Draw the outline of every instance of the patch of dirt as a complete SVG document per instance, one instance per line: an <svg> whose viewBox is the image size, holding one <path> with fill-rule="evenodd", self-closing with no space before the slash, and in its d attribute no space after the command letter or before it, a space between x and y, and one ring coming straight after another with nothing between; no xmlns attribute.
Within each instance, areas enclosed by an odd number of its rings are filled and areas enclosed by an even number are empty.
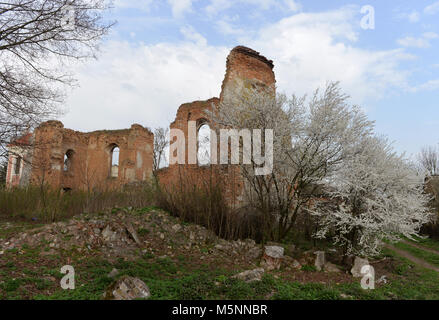
<svg viewBox="0 0 439 320"><path fill-rule="evenodd" d="M400 241L402 242L413 247L426 251L430 252L431 253L439 255L439 251L434 249L423 246L416 243L415 243L405 240Z"/></svg>
<svg viewBox="0 0 439 320"><path fill-rule="evenodd" d="M282 278L286 280L297 281L301 283L309 283L309 282L325 284L334 284L349 283L354 281L352 275L345 272L336 273L318 272L313 272L297 270L290 272L281 271L279 274Z"/></svg>
<svg viewBox="0 0 439 320"><path fill-rule="evenodd" d="M437 272L439 272L439 268L433 265L432 265L425 261L421 259L416 257L409 253L401 249L397 248L392 245L388 244L384 245L389 249L395 252L399 255L413 262L418 265L427 269L433 270Z"/></svg>

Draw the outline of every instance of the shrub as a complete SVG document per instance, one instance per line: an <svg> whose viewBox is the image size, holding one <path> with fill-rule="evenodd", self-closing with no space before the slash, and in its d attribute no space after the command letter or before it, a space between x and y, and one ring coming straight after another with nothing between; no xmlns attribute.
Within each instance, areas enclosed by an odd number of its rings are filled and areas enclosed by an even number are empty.
<svg viewBox="0 0 439 320"><path fill-rule="evenodd" d="M154 189L148 184L141 184L143 185L126 186L118 190L96 190L89 192L74 190L67 192L45 186L43 188L30 185L24 188L0 189L0 217L8 219L36 219L43 222L49 222L71 217L86 212L98 212L115 207L144 207L152 204L154 197Z"/></svg>
<svg viewBox="0 0 439 320"><path fill-rule="evenodd" d="M212 168L206 167L205 170L201 169L194 172L185 169L179 171L178 177L172 186L161 186L157 195L159 205L165 210L178 217L183 221L201 225L212 231L220 237L227 239L240 239L251 238L258 241L262 239L262 235L265 225L262 214L261 216L257 210L250 207L245 207L237 210L233 208L233 199L234 195L230 196L230 189L233 190L235 181L225 181L225 176L222 172Z"/></svg>

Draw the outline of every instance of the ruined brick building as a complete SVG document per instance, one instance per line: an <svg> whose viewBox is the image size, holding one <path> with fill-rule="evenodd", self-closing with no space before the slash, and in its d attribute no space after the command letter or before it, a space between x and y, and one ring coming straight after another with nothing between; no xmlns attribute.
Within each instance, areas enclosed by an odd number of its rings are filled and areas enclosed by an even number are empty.
<svg viewBox="0 0 439 320"><path fill-rule="evenodd" d="M49 121L42 124L31 134L11 144L7 175L7 186L14 186L45 182L53 186L68 189L85 189L91 187L111 187L130 182L147 181L152 178L153 160L153 134L147 129L137 124L126 130L108 130L83 133L64 128L60 121ZM170 125L171 129L181 129L185 134L186 141L188 141L188 121L195 121L197 130L211 122L205 111L218 106L234 87L238 85L245 87L258 85L271 86L275 84L275 78L272 62L253 50L239 45L233 49L227 58L225 77L222 84L220 95L207 100L182 104L178 109L175 120ZM211 173L213 166L207 166L174 164L157 172L160 182L164 186L171 187L183 173L195 181ZM235 168L218 165L219 174L229 183L228 188L232 198L239 197L241 186Z"/></svg>
<svg viewBox="0 0 439 320"><path fill-rule="evenodd" d="M149 130L137 124L132 125L130 129L118 130L105 130L86 133L79 132L64 128L63 124L58 121L46 121L36 128L34 132L15 142L9 146L10 154L7 173L7 186L23 186L29 184L38 184L46 183L54 187L66 190L75 189L111 188L131 182L149 180L152 174L153 135Z"/></svg>

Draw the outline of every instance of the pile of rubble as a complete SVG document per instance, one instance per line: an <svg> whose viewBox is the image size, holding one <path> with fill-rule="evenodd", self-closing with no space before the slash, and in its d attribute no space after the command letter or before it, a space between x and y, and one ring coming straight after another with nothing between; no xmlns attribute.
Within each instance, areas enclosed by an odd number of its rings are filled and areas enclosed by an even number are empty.
<svg viewBox="0 0 439 320"><path fill-rule="evenodd" d="M256 260L262 255L261 248L253 240L237 241L227 241L219 238L212 232L200 226L192 224L185 224L165 212L154 210L144 213L130 208L101 214L86 214L80 215L68 221L49 224L42 227L19 233L6 239L0 239L0 256L6 250L14 248L20 250L25 245L31 247L44 245L46 250L42 254L53 254L61 250L76 250L80 252L101 252L111 258L135 256L138 248L173 256L177 252L205 248L210 248L206 254L227 256L235 260L248 261Z"/></svg>
<svg viewBox="0 0 439 320"><path fill-rule="evenodd" d="M63 250L76 250L81 253L103 254L109 259L138 257L139 249L143 252L149 252L162 256L174 256L184 254L188 252L197 252L201 260L211 257L217 258L221 257L235 265L241 262L251 269L235 275L236 278L249 282L261 280L263 275L266 271L279 270L289 271L300 270L305 266L314 268L318 271L333 273L343 272L339 267L326 259L332 253L321 251L309 251L301 252L295 249L294 245L287 247L274 243L269 243L263 247L249 239L245 240L229 241L219 238L212 232L198 225L182 223L179 219L171 216L167 213L160 210L143 211L129 208L113 210L102 214L86 214L80 215L68 221L49 224L42 227L21 232L0 240L0 257L7 249L15 249L22 253L22 246L42 248L41 254L55 254ZM149 296L148 288L135 279L124 279L115 284L107 294L106 299L117 299L123 296ZM361 273L363 266L368 264L367 260L355 258L351 272L354 277L358 277ZM5 224L1 226L3 230L14 227L13 224ZM117 269L111 272L117 275Z"/></svg>
<svg viewBox="0 0 439 320"><path fill-rule="evenodd" d="M17 234L7 239L0 239L0 256L5 250L15 248L20 250L23 245L32 247L46 245L46 250L41 254L54 254L60 250L76 250L80 252L94 251L101 252L111 258L135 256L139 248L154 252L171 256L189 250L203 249L202 260L204 256L223 256L235 262L241 261L251 265L260 266L266 270L278 270L282 267L287 270L300 270L304 265L313 266L319 271L334 272L341 272L337 266L328 261L324 251L308 251L301 253L299 258L295 259L294 246L290 246L289 251L285 254L283 247L275 243L268 243L263 250L260 245L249 239L245 240L229 241L219 238L212 232L198 225L182 223L179 219L171 216L167 213L160 210L153 210L146 212L130 208L112 210L104 214L86 214L80 215L68 221L49 224L39 228ZM353 273L358 274L359 267L355 267Z"/></svg>

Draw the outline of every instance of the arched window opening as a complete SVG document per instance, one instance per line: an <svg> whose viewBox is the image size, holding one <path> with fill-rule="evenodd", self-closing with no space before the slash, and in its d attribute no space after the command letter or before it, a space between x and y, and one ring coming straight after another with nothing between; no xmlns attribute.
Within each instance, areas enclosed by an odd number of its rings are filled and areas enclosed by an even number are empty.
<svg viewBox="0 0 439 320"><path fill-rule="evenodd" d="M110 176L113 177L118 177L119 173L119 158L120 150L118 146L117 145L113 145L111 149L110 156L111 161L110 166Z"/></svg>
<svg viewBox="0 0 439 320"><path fill-rule="evenodd" d="M14 173L17 175L21 174L20 173L22 159L19 155L17 158L16 156L16 160L14 169Z"/></svg>
<svg viewBox="0 0 439 320"><path fill-rule="evenodd" d="M69 150L65 153L64 158L64 172L69 172L71 170L72 166L73 156L74 152L73 150Z"/></svg>
<svg viewBox="0 0 439 320"><path fill-rule="evenodd" d="M211 135L209 124L205 123L200 126L198 130L197 141L197 148L198 146L197 153L198 165L209 165L211 161L210 157L211 153L210 146L210 133Z"/></svg>

